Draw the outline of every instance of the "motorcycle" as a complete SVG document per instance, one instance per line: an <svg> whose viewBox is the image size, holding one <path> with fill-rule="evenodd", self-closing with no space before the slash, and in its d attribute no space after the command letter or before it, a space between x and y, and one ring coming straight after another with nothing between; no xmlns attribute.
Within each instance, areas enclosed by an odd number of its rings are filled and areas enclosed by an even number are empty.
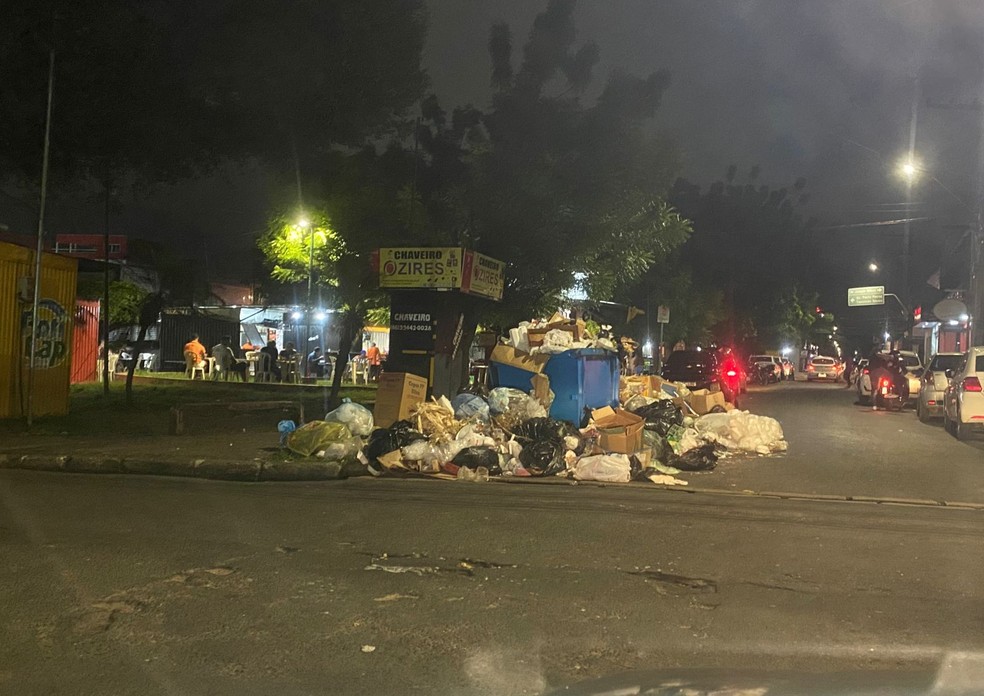
<svg viewBox="0 0 984 696"><path fill-rule="evenodd" d="M768 363L757 363L752 366L749 378L754 384L767 385L775 380L774 367Z"/></svg>
<svg viewBox="0 0 984 696"><path fill-rule="evenodd" d="M898 389L894 381L887 376L883 375L878 378L877 383L872 391L872 409L876 411L879 406L890 411L901 411L907 399L907 388Z"/></svg>

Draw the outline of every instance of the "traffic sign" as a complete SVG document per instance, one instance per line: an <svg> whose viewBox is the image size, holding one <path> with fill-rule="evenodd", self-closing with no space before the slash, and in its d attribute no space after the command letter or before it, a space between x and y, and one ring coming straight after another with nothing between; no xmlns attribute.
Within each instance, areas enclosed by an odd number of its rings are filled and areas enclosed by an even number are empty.
<svg viewBox="0 0 984 696"><path fill-rule="evenodd" d="M885 305L885 291L884 286L865 286L867 287L848 288L848 306L853 307Z"/></svg>
<svg viewBox="0 0 984 696"><path fill-rule="evenodd" d="M663 324L669 323L670 319L670 310L668 306L663 305L659 305L657 312L657 322Z"/></svg>

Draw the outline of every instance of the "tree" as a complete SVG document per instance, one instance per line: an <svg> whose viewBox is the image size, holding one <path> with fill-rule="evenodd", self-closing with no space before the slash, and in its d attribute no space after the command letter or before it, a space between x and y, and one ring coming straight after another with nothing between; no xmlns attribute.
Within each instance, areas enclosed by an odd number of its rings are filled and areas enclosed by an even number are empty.
<svg viewBox="0 0 984 696"><path fill-rule="evenodd" d="M805 180L799 178L790 189L755 184L759 174L757 166L751 169L744 184L736 183L737 167L731 166L723 180L712 184L706 191L682 178L674 184L669 200L693 223L695 232L683 249L683 259L690 265L699 284L724 289L728 325L719 337L729 343L757 349L774 321L771 313L776 300L795 286L801 289L813 282L802 274L810 254L810 220L804 218L799 211L808 199Z"/></svg>
<svg viewBox="0 0 984 696"><path fill-rule="evenodd" d="M722 288L696 281L693 272L676 252L669 258L659 261L649 268L643 278L617 294L618 298L624 298L626 303L647 311L647 315L636 319L624 328L623 334L632 336L641 342L658 340L660 326L656 322L656 314L659 304L670 308L670 322L663 327L663 342L670 346L681 340L689 345L708 344L716 338L716 331L725 318L724 295Z"/></svg>
<svg viewBox="0 0 984 696"><path fill-rule="evenodd" d="M393 246L427 238L419 224L411 223L401 202L406 196L409 175L412 170L411 155L396 143L381 153L369 146L351 154L333 153L328 160L333 176L324 184L322 203L308 207L305 213L310 225L302 229L289 206L273 218L259 245L271 269L271 276L281 284L307 283L310 267L314 269L312 283L321 298L335 308L340 319L339 360L344 360L369 316L387 303L387 297L377 289L370 262L371 253L380 246ZM335 369L330 400L337 401L343 370ZM312 236L315 243L312 265L311 248Z"/></svg>
<svg viewBox="0 0 984 696"><path fill-rule="evenodd" d="M141 309L152 293L128 281L114 281L110 283L109 322L110 329L137 325L140 320ZM87 279L79 279L76 295L82 299L98 300L102 297L103 289L101 280L97 282Z"/></svg>
<svg viewBox="0 0 984 696"><path fill-rule="evenodd" d="M665 201L676 171L676 158L668 142L649 134L648 127L670 79L664 71L642 78L615 71L595 101L587 106L581 97L592 84L599 53L595 44L576 45L572 0L550 0L547 9L536 18L517 68L513 66L511 30L505 25L493 26L490 33L493 97L491 108L484 113L470 106L455 109L449 118L433 98L424 101L418 138L424 154L417 190L426 222L421 230L439 243L469 247L507 262L507 284L501 305L482 304L461 296L447 298L464 318L463 341L470 341L477 323L506 326L556 308L577 275L594 299L607 299L686 239L689 225Z"/></svg>

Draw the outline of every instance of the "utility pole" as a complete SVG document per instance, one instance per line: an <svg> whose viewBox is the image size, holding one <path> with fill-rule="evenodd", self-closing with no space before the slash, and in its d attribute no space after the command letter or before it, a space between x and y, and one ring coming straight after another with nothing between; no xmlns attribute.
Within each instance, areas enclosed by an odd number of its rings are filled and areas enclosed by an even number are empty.
<svg viewBox="0 0 984 696"><path fill-rule="evenodd" d="M981 248L984 243L984 68L982 68L982 80L981 84L982 98L968 102L951 102L927 101L927 106L944 110L973 111L978 113L978 149L976 183L976 193L973 212L976 218L970 228L971 239L970 256L970 271L967 302L970 317L971 341L974 346L984 345L984 269L982 265L983 254Z"/></svg>
<svg viewBox="0 0 984 696"><path fill-rule="evenodd" d="M33 404L39 304L40 300L44 225L50 145L50 135L52 112L55 53L53 48L49 54L48 88L41 175L37 243L35 258L34 283L31 321L32 327L29 356L26 423L29 429L33 423Z"/></svg>
<svg viewBox="0 0 984 696"><path fill-rule="evenodd" d="M903 269L902 292L903 304L908 317L908 308L912 305L909 286L910 246L910 222L911 214L907 212L904 223L903 242ZM919 92L920 88L918 73L913 79L913 90L910 117L908 147L908 163L913 164L915 156L915 147L918 117ZM912 203L912 192L914 176L908 176L906 180L906 209L910 212ZM905 327L908 332L908 322Z"/></svg>

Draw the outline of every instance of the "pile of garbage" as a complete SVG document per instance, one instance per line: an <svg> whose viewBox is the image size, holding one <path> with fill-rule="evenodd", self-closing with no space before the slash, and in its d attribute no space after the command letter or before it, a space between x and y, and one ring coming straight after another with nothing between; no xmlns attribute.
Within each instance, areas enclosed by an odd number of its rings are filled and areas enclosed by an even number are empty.
<svg viewBox="0 0 984 696"><path fill-rule="evenodd" d="M588 410L582 427L548 417L549 404L522 390L506 387L494 388L486 395L462 392L451 400L441 397L415 404L408 417L385 427L374 427L373 413L359 404L346 402L323 419L296 428L291 420L280 423L281 444L300 456L336 461L358 458L372 475L424 476L452 480L486 481L491 478L563 476L574 480L622 483L642 479L663 485L688 485L678 474L713 470L721 457L743 453L765 455L783 452L788 447L777 420L726 407L702 415L693 405L706 406L698 393L656 377L622 378L620 406Z"/></svg>
<svg viewBox="0 0 984 696"><path fill-rule="evenodd" d="M549 319L520 322L518 326L510 330L505 345L512 347L521 352L532 355L548 355L557 354L570 350L593 348L617 352L617 346L610 338L594 335L582 320L570 320L560 313L556 313Z"/></svg>

